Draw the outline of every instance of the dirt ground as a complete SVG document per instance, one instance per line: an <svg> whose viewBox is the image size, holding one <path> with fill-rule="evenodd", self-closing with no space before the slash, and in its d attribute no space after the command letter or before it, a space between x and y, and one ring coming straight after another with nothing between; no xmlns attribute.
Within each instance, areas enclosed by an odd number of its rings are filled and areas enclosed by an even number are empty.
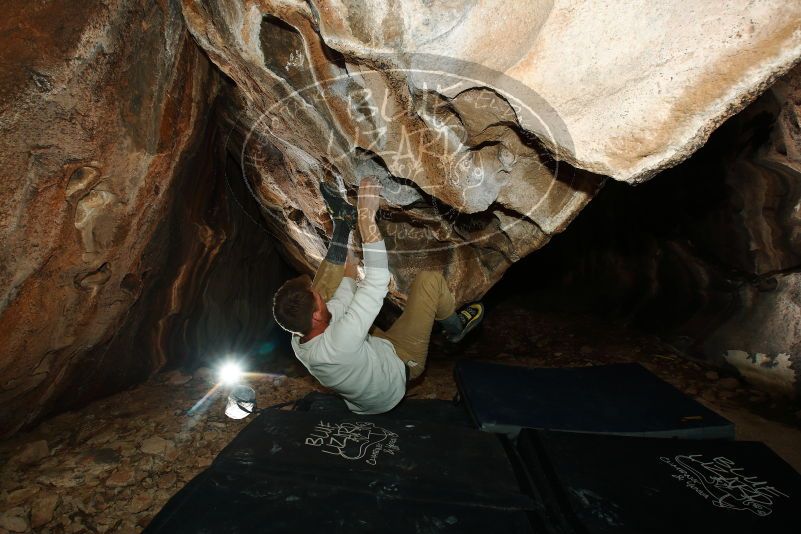
<svg viewBox="0 0 801 534"><path fill-rule="evenodd" d="M223 413L225 395L214 394L189 416L188 411L212 389L215 377L209 369L202 368L189 375L176 371L161 374L133 389L96 402L78 411L61 414L30 431L0 444L0 534L11 532L68 533L81 532L139 532L181 486L209 465L215 456L249 422L227 419ZM433 339L428 369L421 382L410 388L409 395L421 398L452 399L456 393L452 367L458 358L485 359L515 365L544 367L593 365L616 362L639 362L665 380L737 424L737 439L762 440L801 473L801 411L787 400L776 399L711 369L678 356L656 338L632 332L596 317L540 312L510 300L492 307L485 323L459 346L449 346L438 334ZM286 376L265 376L252 379L260 407L295 400L320 387L284 354L281 369Z"/></svg>

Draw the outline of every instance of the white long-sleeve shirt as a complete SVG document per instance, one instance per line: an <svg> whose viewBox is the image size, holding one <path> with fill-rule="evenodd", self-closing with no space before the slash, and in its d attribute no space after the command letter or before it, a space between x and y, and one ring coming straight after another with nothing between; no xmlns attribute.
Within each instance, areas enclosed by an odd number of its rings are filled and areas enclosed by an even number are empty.
<svg viewBox="0 0 801 534"><path fill-rule="evenodd" d="M401 401L406 391L406 369L389 341L369 335L368 331L380 310L387 292L390 277L384 240L363 245L365 278L359 283L348 277L344 277L334 295L326 304L332 316L330 324L323 333L304 343L300 343L300 336L293 334L291 344L298 359L321 384L334 390L344 397L346 404L351 411L361 414L375 414L389 411Z"/></svg>

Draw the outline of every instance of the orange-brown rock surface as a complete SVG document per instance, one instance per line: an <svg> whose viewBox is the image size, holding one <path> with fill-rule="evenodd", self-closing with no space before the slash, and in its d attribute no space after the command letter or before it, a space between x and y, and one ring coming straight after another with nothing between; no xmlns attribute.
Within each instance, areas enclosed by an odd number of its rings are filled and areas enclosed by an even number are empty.
<svg viewBox="0 0 801 534"><path fill-rule="evenodd" d="M0 30L0 290L0 434L6 434L49 411L63 409L104 392L118 390L144 378L164 362L150 350L147 338L136 339L137 324L144 320L143 301L159 281L163 292L176 301L182 294L182 286L161 279L168 261L198 263L207 250L179 251L181 230L196 231L175 217L175 203L193 204L189 161L202 137L214 88L211 67L186 30L178 4L168 1L124 0L61 2L14 2L4 5Z"/></svg>

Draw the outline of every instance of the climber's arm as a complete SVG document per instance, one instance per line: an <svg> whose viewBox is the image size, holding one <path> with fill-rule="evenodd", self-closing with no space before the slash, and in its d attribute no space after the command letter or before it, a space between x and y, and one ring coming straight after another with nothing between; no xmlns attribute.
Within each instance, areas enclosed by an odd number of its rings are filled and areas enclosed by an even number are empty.
<svg viewBox="0 0 801 534"><path fill-rule="evenodd" d="M349 247L349 248L344 270L344 277L350 278L354 280L358 281L359 273L358 268L360 261L359 257L356 254L353 247Z"/></svg>

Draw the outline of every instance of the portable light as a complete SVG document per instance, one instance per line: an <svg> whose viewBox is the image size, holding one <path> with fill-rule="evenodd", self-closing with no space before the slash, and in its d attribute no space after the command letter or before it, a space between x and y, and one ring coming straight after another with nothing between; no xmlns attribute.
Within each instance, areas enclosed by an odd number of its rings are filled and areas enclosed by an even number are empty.
<svg viewBox="0 0 801 534"><path fill-rule="evenodd" d="M234 385L238 383L242 376L243 372L240 365L235 362L230 361L223 364L218 371L218 376L219 382L225 385Z"/></svg>

